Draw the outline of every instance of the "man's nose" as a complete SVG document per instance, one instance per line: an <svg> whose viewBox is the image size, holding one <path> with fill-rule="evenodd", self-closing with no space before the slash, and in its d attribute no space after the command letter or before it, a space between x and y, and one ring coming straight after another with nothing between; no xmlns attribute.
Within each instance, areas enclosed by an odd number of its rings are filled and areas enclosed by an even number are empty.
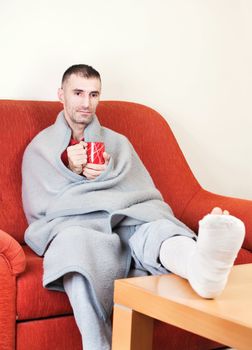
<svg viewBox="0 0 252 350"><path fill-rule="evenodd" d="M83 107L87 108L88 107L89 107L90 98L88 94L85 94L82 99L82 103Z"/></svg>

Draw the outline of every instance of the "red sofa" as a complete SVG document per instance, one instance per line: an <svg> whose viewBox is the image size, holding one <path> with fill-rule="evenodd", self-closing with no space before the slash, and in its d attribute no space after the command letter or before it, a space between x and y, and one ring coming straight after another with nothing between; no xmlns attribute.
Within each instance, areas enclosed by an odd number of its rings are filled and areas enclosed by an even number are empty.
<svg viewBox="0 0 252 350"><path fill-rule="evenodd" d="M42 258L33 253L25 244L23 238L27 223L22 209L21 192L21 164L23 151L31 139L42 129L54 122L57 114L63 107L57 102L0 100L0 122L1 138L0 157L1 161L0 172L0 350L81 350L81 339L73 317L70 305L64 293L48 291L42 288ZM237 264L252 263L252 201L225 197L208 192L202 188L193 175L166 121L155 111L145 106L128 102L106 101L100 103L97 113L102 124L128 136L151 174L156 185L173 209L176 216L197 232L198 220L214 206L221 206L245 221L247 233L243 246L236 261ZM153 350L211 349L218 346L211 341L157 321L154 330Z"/></svg>

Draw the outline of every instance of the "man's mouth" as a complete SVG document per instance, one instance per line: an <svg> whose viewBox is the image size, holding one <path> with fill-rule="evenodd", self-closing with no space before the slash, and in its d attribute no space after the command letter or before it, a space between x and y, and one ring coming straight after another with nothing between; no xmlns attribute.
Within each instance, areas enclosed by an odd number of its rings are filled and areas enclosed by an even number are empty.
<svg viewBox="0 0 252 350"><path fill-rule="evenodd" d="M88 110L77 110L77 112L78 112L85 115L91 115L91 112Z"/></svg>

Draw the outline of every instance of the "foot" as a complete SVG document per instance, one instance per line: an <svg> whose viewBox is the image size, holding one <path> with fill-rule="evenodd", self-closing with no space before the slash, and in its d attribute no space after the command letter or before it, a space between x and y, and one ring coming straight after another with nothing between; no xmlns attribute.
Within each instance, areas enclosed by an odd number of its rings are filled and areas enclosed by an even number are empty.
<svg viewBox="0 0 252 350"><path fill-rule="evenodd" d="M199 223L199 233L195 250L191 257L188 267L188 279L193 289L201 296L205 298L214 298L222 292L227 282L227 280L235 259L241 247L245 234L245 227L242 221L235 217L230 215L228 211L218 208L214 208L211 213L205 216Z"/></svg>

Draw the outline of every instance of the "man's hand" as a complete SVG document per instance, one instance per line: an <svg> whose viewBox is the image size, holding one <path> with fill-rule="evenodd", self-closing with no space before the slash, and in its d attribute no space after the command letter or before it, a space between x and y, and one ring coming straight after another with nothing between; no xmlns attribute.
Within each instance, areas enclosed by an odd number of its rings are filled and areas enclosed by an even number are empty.
<svg viewBox="0 0 252 350"><path fill-rule="evenodd" d="M110 155L105 152L104 151L103 155L105 162L104 164L99 164L87 163L84 167L83 171L83 175L89 180L92 180L99 176L102 172L106 169L110 159Z"/></svg>
<svg viewBox="0 0 252 350"><path fill-rule="evenodd" d="M67 153L69 165L68 166L70 170L77 174L81 174L83 171L83 167L85 167L87 163L87 157L86 148L87 144L83 141L81 141L81 142L75 145L67 147Z"/></svg>

